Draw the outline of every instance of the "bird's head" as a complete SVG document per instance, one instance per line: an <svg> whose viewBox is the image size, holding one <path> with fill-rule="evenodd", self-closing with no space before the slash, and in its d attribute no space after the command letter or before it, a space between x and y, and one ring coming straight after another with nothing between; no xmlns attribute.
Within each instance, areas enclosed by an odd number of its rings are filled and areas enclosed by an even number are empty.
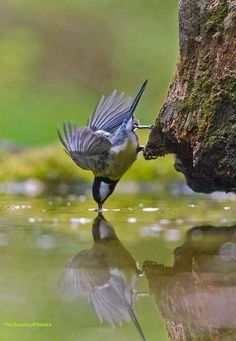
<svg viewBox="0 0 236 341"><path fill-rule="evenodd" d="M99 215L94 219L92 228L92 232L95 244L97 242L98 242L102 241L106 243L111 240L116 240L118 239L114 230L111 224L106 220L101 211L97 214Z"/></svg>
<svg viewBox="0 0 236 341"><path fill-rule="evenodd" d="M118 182L118 180L112 180L108 178L104 177L95 177L94 179L92 191L94 200L97 202L99 210L100 209L101 209L103 204L106 200L113 192Z"/></svg>

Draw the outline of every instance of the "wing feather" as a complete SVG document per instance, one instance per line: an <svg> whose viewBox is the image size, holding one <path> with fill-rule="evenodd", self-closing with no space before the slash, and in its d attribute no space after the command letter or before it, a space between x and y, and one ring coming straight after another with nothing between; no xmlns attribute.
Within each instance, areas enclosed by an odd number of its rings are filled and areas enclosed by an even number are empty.
<svg viewBox="0 0 236 341"><path fill-rule="evenodd" d="M105 136L97 134L88 127L77 128L73 123L69 122L64 122L63 127L63 135L59 130L58 133L59 137L67 153L74 161L79 166L84 169L89 169L93 170L93 167L91 167L91 159L109 150L111 146L111 143Z"/></svg>
<svg viewBox="0 0 236 341"><path fill-rule="evenodd" d="M129 109L132 103L132 99L129 97L124 99L124 92L118 93L117 94L117 90L114 90L111 95L106 98L103 95L98 103L93 114L89 119L88 126L94 131L99 130L103 130L108 132L112 134L116 131L125 118L125 115Z"/></svg>

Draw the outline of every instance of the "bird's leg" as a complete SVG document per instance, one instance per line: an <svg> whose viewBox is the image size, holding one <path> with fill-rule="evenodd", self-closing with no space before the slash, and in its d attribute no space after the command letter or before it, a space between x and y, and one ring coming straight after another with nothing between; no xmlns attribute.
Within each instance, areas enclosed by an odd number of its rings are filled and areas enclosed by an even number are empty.
<svg viewBox="0 0 236 341"><path fill-rule="evenodd" d="M134 290L133 293L133 298L136 302L139 298L147 297L150 297L150 293L146 292L140 292L136 290Z"/></svg>
<svg viewBox="0 0 236 341"><path fill-rule="evenodd" d="M139 123L135 123L134 125L135 129L152 129L154 125L153 124L151 125L140 125Z"/></svg>
<svg viewBox="0 0 236 341"><path fill-rule="evenodd" d="M152 129L154 125L153 124L151 125L139 125L138 124L137 129Z"/></svg>

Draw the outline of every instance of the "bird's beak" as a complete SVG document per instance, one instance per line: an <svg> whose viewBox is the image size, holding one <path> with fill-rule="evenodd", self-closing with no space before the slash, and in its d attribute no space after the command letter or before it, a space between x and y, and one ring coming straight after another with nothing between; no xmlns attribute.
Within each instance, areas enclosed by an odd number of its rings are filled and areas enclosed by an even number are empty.
<svg viewBox="0 0 236 341"><path fill-rule="evenodd" d="M97 212L99 213L98 214L96 219L100 220L98 221L104 220L105 222L105 219L103 215L102 210Z"/></svg>
<svg viewBox="0 0 236 341"><path fill-rule="evenodd" d="M99 202L98 205L98 212L102 212L103 202Z"/></svg>

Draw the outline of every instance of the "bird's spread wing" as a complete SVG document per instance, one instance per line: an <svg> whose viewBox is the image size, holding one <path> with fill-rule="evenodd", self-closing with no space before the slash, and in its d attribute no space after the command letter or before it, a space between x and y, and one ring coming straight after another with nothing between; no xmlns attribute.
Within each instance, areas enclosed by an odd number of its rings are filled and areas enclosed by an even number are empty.
<svg viewBox="0 0 236 341"><path fill-rule="evenodd" d="M82 250L73 257L68 265L65 269L59 282L59 287L63 298L71 300L81 296L85 296L89 297L94 288L102 286L109 280L109 273L104 265L100 265L104 257L100 257L97 254L90 250Z"/></svg>
<svg viewBox="0 0 236 341"><path fill-rule="evenodd" d="M132 302L133 288L127 290L122 273L119 269L113 268L109 268L107 263L105 254L100 252L95 248L88 250L82 250L72 258L69 264L66 268L62 277L59 283L62 295L66 299L74 300L76 297L84 296L88 298L94 309L96 314L101 322L106 321L112 326L121 325L123 321L128 321L132 319L133 322L141 336L142 340L146 340L132 307Z"/></svg>
<svg viewBox="0 0 236 341"><path fill-rule="evenodd" d="M79 166L84 169L88 169L93 170L91 159L103 153L108 151L111 146L111 142L104 136L96 134L94 131L87 127L79 128L70 122L65 122L63 127L64 133L63 135L58 131L59 138L64 146L67 153L74 161Z"/></svg>
<svg viewBox="0 0 236 341"><path fill-rule="evenodd" d="M132 320L140 335L143 341L145 337L132 307L132 291L125 293L125 286L122 278L118 278L117 276L111 276L108 282L103 285L99 287L95 287L91 293L90 298L95 311L100 321L103 322L104 320L114 327L116 325L121 325L123 321L127 321Z"/></svg>
<svg viewBox="0 0 236 341"><path fill-rule="evenodd" d="M90 118L88 122L88 126L94 131L99 130L103 130L108 132L112 134L117 130L122 123L124 119L126 114L129 110L133 100L129 97L124 99L124 93L118 93L115 89L111 95L106 98L103 95L98 103L93 114Z"/></svg>
<svg viewBox="0 0 236 341"><path fill-rule="evenodd" d="M109 280L107 283L99 287L95 287L91 293L90 298L91 302L96 313L98 317L101 322L105 321L109 323L109 324L113 326L117 325L121 325L123 321L130 321L129 307L128 302L125 300L123 292L119 293Z"/></svg>

